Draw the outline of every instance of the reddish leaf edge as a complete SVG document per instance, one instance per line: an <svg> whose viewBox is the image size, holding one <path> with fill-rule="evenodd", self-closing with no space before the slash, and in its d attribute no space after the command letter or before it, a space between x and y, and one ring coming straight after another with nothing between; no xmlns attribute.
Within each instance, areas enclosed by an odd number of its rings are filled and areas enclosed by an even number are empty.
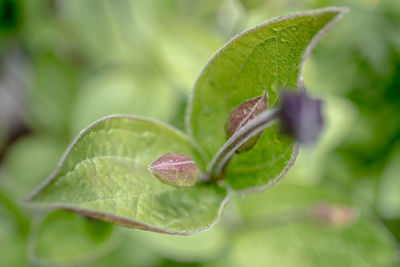
<svg viewBox="0 0 400 267"><path fill-rule="evenodd" d="M344 15L350 11L350 9L346 7L337 7L334 6L306 11L301 11L278 17L257 25L245 31L238 34L232 38L219 49L216 52L207 62L202 69L197 77L193 87L189 96L189 100L185 116L185 127L188 134L195 142L190 124L190 120L192 111L192 104L197 82L204 71L218 55L233 43L237 39L262 27L288 19L306 15L315 15L328 12L336 13L336 15L320 30L313 37L304 51L299 66L297 85L299 91L304 91L305 89L302 73L305 61L311 53L323 35L337 23ZM280 174L264 185L256 186L240 190L235 190L225 182L222 179L219 184L238 194L248 194L263 191L277 183L281 179L283 178L294 163L297 157L299 150L299 145L297 142L293 144L293 150L289 160L288 161L286 166Z"/></svg>
<svg viewBox="0 0 400 267"><path fill-rule="evenodd" d="M232 193L228 189L224 199L222 200L216 217L208 226L193 230L187 231L174 231L150 225L126 218L127 217L117 216L110 213L102 212L79 208L67 205L51 204L49 205L33 203L32 200L37 194L54 180L69 154L77 142L93 127L100 123L110 119L117 118L146 121L155 123L170 130L192 142L192 144L201 154L202 152L191 138L185 133L175 128L170 125L160 121L143 117L120 114L115 115L110 115L99 119L92 123L80 132L77 137L73 140L64 153L53 172L40 184L36 188L27 198L20 200L20 204L33 209L45 211L58 210L64 210L73 212L85 216L104 221L128 228L132 228L161 233L175 235L189 235L210 229L220 220L224 207L228 203Z"/></svg>

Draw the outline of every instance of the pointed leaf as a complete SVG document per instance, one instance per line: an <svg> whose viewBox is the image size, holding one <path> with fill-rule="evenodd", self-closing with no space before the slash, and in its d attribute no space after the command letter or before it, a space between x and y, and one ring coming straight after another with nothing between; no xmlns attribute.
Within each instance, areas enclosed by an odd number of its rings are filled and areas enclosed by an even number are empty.
<svg viewBox="0 0 400 267"><path fill-rule="evenodd" d="M186 136L182 133L168 126L155 122L127 116L112 116L100 120L94 123L82 132L69 148L57 168L50 177L30 198L30 203L35 206L69 210L91 217L120 225L154 231L176 234L188 234L208 228L218 219L227 195L226 190L215 185L198 185L188 188L175 188L160 182L147 168L158 156L170 152L180 153L190 155L200 169L205 167L200 155Z"/></svg>
<svg viewBox="0 0 400 267"><path fill-rule="evenodd" d="M207 64L198 78L194 88L188 111L187 122L188 130L205 151L209 160L226 141L224 124L232 108L247 100L261 95L264 90L268 92L268 107L272 108L278 104L281 89L302 87L301 70L303 62L314 46L319 38L329 27L333 25L346 10L339 8L326 8L319 10L304 12L278 18L255 27L235 37L216 53ZM236 190L253 189L263 189L284 175L296 156L297 149L289 138L279 136L277 126L266 129L256 145L250 151L237 155L227 167L225 181Z"/></svg>

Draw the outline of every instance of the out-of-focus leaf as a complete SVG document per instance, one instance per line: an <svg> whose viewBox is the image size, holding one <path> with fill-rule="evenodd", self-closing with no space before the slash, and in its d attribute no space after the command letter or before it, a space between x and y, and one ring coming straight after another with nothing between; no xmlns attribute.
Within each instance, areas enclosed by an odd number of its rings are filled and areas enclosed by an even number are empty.
<svg viewBox="0 0 400 267"><path fill-rule="evenodd" d="M190 105L187 124L192 135L205 151L209 160L226 141L224 125L231 109L247 100L261 95L265 89L268 93L268 107L274 107L279 103L278 95L283 88L295 88L301 85L300 74L302 63L317 41L319 36L329 28L346 10L337 8L327 8L283 17L264 23L241 34L236 37L214 55L202 72L195 85ZM292 140L279 136L276 125L265 130L258 143L253 149L234 158L226 171L225 181L236 190L241 190L257 187L262 190L269 182L285 173L296 153Z"/></svg>
<svg viewBox="0 0 400 267"><path fill-rule="evenodd" d="M2 150L4 145L5 141L6 134L4 129L5 127L1 124L1 120L0 122L0 151Z"/></svg>
<svg viewBox="0 0 400 267"><path fill-rule="evenodd" d="M70 38L57 19L47 0L39 0L37 1L33 1L25 2L23 6L23 21L24 21L22 29L24 39L24 43L29 51L33 54L35 58L42 56L42 52L56 51L60 52L65 48L75 41Z"/></svg>
<svg viewBox="0 0 400 267"><path fill-rule="evenodd" d="M85 266L101 267L102 266L106 267L110 266L133 267L131 266L145 267L150 266L148 267L158 266L162 259L161 259L160 255L156 254L151 248L145 245L141 239L135 236L135 232L130 229L124 229L122 228L118 230L120 232L119 236L121 244L109 254L104 257L97 260L89 264L85 264ZM159 237L165 235L156 235Z"/></svg>
<svg viewBox="0 0 400 267"><path fill-rule="evenodd" d="M73 36L80 49L84 52L88 59L96 65L119 62L125 62L133 58L137 51L141 51L140 47L134 46L142 39L140 35L135 39L131 37L138 34L136 27L136 23L134 23L130 8L130 1L119 2L103 0L90 0L86 1L72 0L59 3L59 8L63 21L68 28L71 36Z"/></svg>
<svg viewBox="0 0 400 267"><path fill-rule="evenodd" d="M154 34L154 39L159 43L160 57L163 62L163 66L167 74L169 79L186 93L190 90L199 70L206 62L209 57L221 44L221 40L214 35L212 35L199 26L180 21L176 21L175 23L170 23L166 25Z"/></svg>
<svg viewBox="0 0 400 267"><path fill-rule="evenodd" d="M2 265L13 266L27 266L26 251L26 239L23 233L24 229L20 229L17 221L7 209L4 205L3 200L0 196L0 257ZM3 193L0 191L0 195Z"/></svg>
<svg viewBox="0 0 400 267"><path fill-rule="evenodd" d="M174 15L171 16L179 16L185 18L189 20L197 21L201 21L202 23L214 25L210 22L210 18L214 17L216 11L223 1L224 0L193 0L189 2L185 0L166 0L162 3L165 3L164 7L165 9L172 8L168 10ZM150 0L156 7L162 6L159 0ZM157 10L162 13L164 11L161 9Z"/></svg>
<svg viewBox="0 0 400 267"><path fill-rule="evenodd" d="M64 148L66 144L50 138L39 135L34 135L21 138L15 143L10 148L3 163L3 176L0 180L0 186L4 188L14 199L19 200L27 195L32 188L43 180L54 167L61 156Z"/></svg>
<svg viewBox="0 0 400 267"><path fill-rule="evenodd" d="M397 245L393 238L384 226L375 219L366 209L355 206L348 200L339 196L338 192L327 193L317 188L287 185L283 183L275 187L266 193L250 195L238 202L240 212L244 218L238 224L238 235L232 243L232 248L227 257L225 264L229 266L280 266L284 267L297 266L383 266L398 263ZM354 220L342 225L334 225L326 224L314 220L307 211L321 203L340 206L344 205L354 210Z"/></svg>
<svg viewBox="0 0 400 267"><path fill-rule="evenodd" d="M50 177L30 198L30 203L35 206L70 210L88 216L125 226L160 232L176 234L188 234L209 228L219 218L221 210L226 200L226 190L210 183L184 189L169 186L162 183L155 178L147 168L159 156L169 152L190 155L200 169L205 169L200 155L186 135L168 126L156 122L125 116L113 116L97 121L82 132L69 148L59 166Z"/></svg>
<svg viewBox="0 0 400 267"><path fill-rule="evenodd" d="M323 104L324 126L318 141L315 146L309 147L302 147L296 160L296 163L291 171L287 175L288 180L308 184L312 184L319 180L326 169L326 165L331 164L327 158L334 148L337 147L348 134L357 116L357 112L352 104L348 101L344 99L327 95L322 96Z"/></svg>
<svg viewBox="0 0 400 267"><path fill-rule="evenodd" d="M194 234L190 236L164 235L160 235L156 233L141 231L136 231L132 234L137 238L139 243L144 244L149 247L149 249L166 258L179 261L190 262L200 262L209 261L215 259L223 253L224 249L226 249L228 244L228 237L222 225L218 225L209 230Z"/></svg>
<svg viewBox="0 0 400 267"><path fill-rule="evenodd" d="M391 219L400 218L400 155L400 145L397 145L393 151L393 156L390 158L381 178L380 188L378 196L378 205L380 213L386 218Z"/></svg>
<svg viewBox="0 0 400 267"><path fill-rule="evenodd" d="M28 114L33 117L32 124L32 128L42 127L50 131L63 134L68 130L70 117L71 105L74 98L77 87L77 81L78 75L75 69L61 61L56 56L49 54L38 56L34 63L34 78L30 94L30 103L32 110L32 114Z"/></svg>
<svg viewBox="0 0 400 267"><path fill-rule="evenodd" d="M224 0L218 9L218 14L217 18L218 20L218 24L221 29L226 35L231 36L237 31L239 27L243 26L241 22L245 20L245 9L242 4L239 0Z"/></svg>
<svg viewBox="0 0 400 267"><path fill-rule="evenodd" d="M112 114L131 114L139 116L146 116L168 122L176 111L178 102L175 92L156 76L152 77L147 73L138 70L122 69L117 68L112 70L100 72L89 78L78 95L76 103L73 110L72 125L74 134L78 133L81 129L85 127L90 123L102 117Z"/></svg>
<svg viewBox="0 0 400 267"><path fill-rule="evenodd" d="M240 0L240 1L245 8L248 9L254 9L263 5L264 3L265 5L265 0ZM270 3L270 5L272 5L275 3Z"/></svg>
<svg viewBox="0 0 400 267"><path fill-rule="evenodd" d="M103 256L108 253L117 246L121 237L113 228L112 224L92 219L69 212L58 210L47 214L33 225L30 236L29 245L29 256L31 262L43 266L54 266L65 265L69 266L91 262Z"/></svg>

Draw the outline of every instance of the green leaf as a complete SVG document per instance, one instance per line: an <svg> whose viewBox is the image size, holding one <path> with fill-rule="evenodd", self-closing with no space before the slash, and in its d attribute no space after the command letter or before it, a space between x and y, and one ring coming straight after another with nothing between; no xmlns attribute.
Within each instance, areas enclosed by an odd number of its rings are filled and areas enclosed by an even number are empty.
<svg viewBox="0 0 400 267"><path fill-rule="evenodd" d="M48 136L44 136L36 134L22 137L17 140L9 149L6 157L3 162L2 169L2 177L0 179L0 186L14 199L18 200L26 196L32 189L36 185L42 181L44 177L49 174L56 164L58 159L62 154L66 144Z"/></svg>
<svg viewBox="0 0 400 267"><path fill-rule="evenodd" d="M165 71L170 79L186 94L190 90L194 80L196 79L197 74L212 53L218 49L222 43L220 39L204 30L204 25L198 25L188 22L186 15L183 20L176 17L161 25L158 23L152 26L152 30L158 27L162 28L153 31L155 42L159 43L157 47L160 51L159 56L163 63Z"/></svg>
<svg viewBox="0 0 400 267"><path fill-rule="evenodd" d="M209 261L218 258L224 252L228 245L228 236L222 224L219 224L208 231L205 231L188 236L168 235L159 235L158 233L154 233L142 231L138 231L132 232L134 237L138 238L138 243L148 246L149 250L154 250L157 254L169 259L186 262L200 262Z"/></svg>
<svg viewBox="0 0 400 267"><path fill-rule="evenodd" d="M38 220L36 220L31 228L30 238L28 242L29 247L28 252L29 258L32 264L43 266L50 266L86 264L99 258L107 254L114 249L120 242L121 237L117 231L113 230L113 225L108 223L77 215L73 213L60 210L56 210L47 214Z"/></svg>
<svg viewBox="0 0 400 267"><path fill-rule="evenodd" d="M191 156L200 169L204 169L204 163L200 155L186 135L168 126L152 121L126 116L112 116L100 120L92 124L79 135L69 148L57 168L49 178L30 198L30 203L35 206L49 208L70 210L84 215L120 225L154 231L175 234L188 234L209 228L218 219L223 206L227 199L227 193L225 189L212 185L199 184L194 187L186 188L177 188L161 183L147 169L149 164L161 155L170 152L185 154Z"/></svg>
<svg viewBox="0 0 400 267"><path fill-rule="evenodd" d="M224 126L231 109L247 100L261 95L265 89L268 93L268 107L278 106L279 101L278 97L282 88L294 88L302 86L301 70L304 61L322 34L339 19L346 9L338 8L327 8L319 10L304 12L278 18L255 27L235 37L214 55L203 70L196 82L188 111L187 125L191 134L204 150L209 161L227 139ZM280 177L286 172L295 158L297 150L292 140L278 134L277 127L273 126L265 130L257 145L251 150L235 157L227 167L225 180L231 187L237 190L252 189L263 189Z"/></svg>
<svg viewBox="0 0 400 267"><path fill-rule="evenodd" d="M28 224L22 224L16 216L15 217L14 211L9 209L8 205L9 200L5 200L3 193L2 193L0 189L0 257L2 265L9 266L28 266L26 258L26 240L25 231L27 227L28 229Z"/></svg>
<svg viewBox="0 0 400 267"><path fill-rule="evenodd" d="M396 241L387 229L371 214L369 210L355 203L337 191L293 185L282 183L265 193L249 195L237 202L242 217L235 230L237 234L235 242L231 242L232 246L226 257L224 266L280 266L284 267L297 266L389 266L398 262ZM354 220L348 224L340 225L331 225L309 219L307 210L322 203L332 205L347 206L354 210L357 215Z"/></svg>
<svg viewBox="0 0 400 267"><path fill-rule="evenodd" d="M145 116L164 121L169 121L176 111L178 101L176 93L162 80L155 74L151 76L148 74L148 70L139 71L132 68L120 68L102 71L90 76L84 84L77 96L77 100L74 106L72 120L72 129L74 133L78 133L82 129L92 122L110 114L133 114L137 116Z"/></svg>
<svg viewBox="0 0 400 267"><path fill-rule="evenodd" d="M133 266L148 267L159 266L161 261L160 255L156 254L153 250L148 247L139 239L134 236L138 232L146 232L144 231L133 231L130 229L123 229L119 229L120 234L119 236L121 244L109 254L89 264L85 264L85 266L101 267L116 266ZM161 235L157 233L157 236L173 236L171 235Z"/></svg>
<svg viewBox="0 0 400 267"><path fill-rule="evenodd" d="M37 57L33 62L33 73L34 77L31 90L29 96L29 100L31 107L30 116L33 116L32 127L42 127L49 131L56 133L63 134L68 130L70 116L71 106L77 90L77 83L79 79L79 70L76 65L66 63L58 59L52 52ZM52 38L57 38L53 36Z"/></svg>
<svg viewBox="0 0 400 267"><path fill-rule="evenodd" d="M357 112L356 109L351 102L343 98L324 94L323 99L323 107L324 127L319 138L319 140L314 146L302 148L291 171L287 174L286 178L291 181L295 181L299 183L312 184L324 178L323 174L328 168L328 166L332 166L332 162L328 158L331 154L332 150L337 147L348 134L356 119ZM342 179L347 179L343 177Z"/></svg>
<svg viewBox="0 0 400 267"><path fill-rule="evenodd" d="M378 208L381 214L384 217L388 219L393 219L400 218L400 181L399 177L400 169L400 143L397 143L394 147L392 153L384 170L382 176L380 180L380 185L378 197Z"/></svg>

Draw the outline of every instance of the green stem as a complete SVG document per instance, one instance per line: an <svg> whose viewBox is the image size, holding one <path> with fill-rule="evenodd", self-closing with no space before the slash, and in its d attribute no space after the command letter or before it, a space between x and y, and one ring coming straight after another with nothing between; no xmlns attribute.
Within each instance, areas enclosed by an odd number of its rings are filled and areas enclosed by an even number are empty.
<svg viewBox="0 0 400 267"><path fill-rule="evenodd" d="M207 173L202 176L201 179L203 181L208 182L217 180L221 175L225 166L237 149L251 138L259 134L266 128L278 119L279 115L279 109L270 109L261 113L231 136L228 140L219 150L215 155L212 160L207 169Z"/></svg>

